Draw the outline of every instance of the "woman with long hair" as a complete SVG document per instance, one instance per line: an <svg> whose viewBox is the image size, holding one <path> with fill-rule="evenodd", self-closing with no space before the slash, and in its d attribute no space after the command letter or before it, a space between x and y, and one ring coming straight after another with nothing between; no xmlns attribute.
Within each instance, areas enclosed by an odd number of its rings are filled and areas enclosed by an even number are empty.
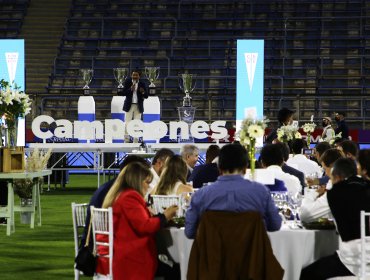
<svg viewBox="0 0 370 280"><path fill-rule="evenodd" d="M167 159L165 167L161 175L157 186L153 189L152 194L161 195L178 195L184 192L192 192L193 190L192 186L186 184L186 178L188 170L187 166L185 162L180 155L175 155Z"/></svg>
<svg viewBox="0 0 370 280"><path fill-rule="evenodd" d="M133 162L127 166L121 171L112 187L108 193L103 203L103 208L113 207L113 212L114 244L113 267L113 279L123 279L127 280L132 279L153 279L157 268L157 253L155 241L155 234L159 229L165 225L167 221L174 217L178 208L177 206L168 207L163 214L152 216L145 203L144 196L148 190L152 178L152 174L149 168L141 163L137 162Z"/></svg>

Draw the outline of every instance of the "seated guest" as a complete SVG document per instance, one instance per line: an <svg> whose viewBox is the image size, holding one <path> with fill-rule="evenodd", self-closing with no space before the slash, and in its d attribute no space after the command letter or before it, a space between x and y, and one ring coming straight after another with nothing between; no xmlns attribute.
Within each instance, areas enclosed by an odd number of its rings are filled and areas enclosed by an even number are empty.
<svg viewBox="0 0 370 280"><path fill-rule="evenodd" d="M152 216L147 207L144 197L148 190L152 177L151 172L147 165L137 162L129 164L121 171L112 187L109 191L103 203L103 208L113 207L113 213L114 245L113 262L113 279L153 279L156 273L158 260L155 239L155 234L166 225L167 221L174 217L178 208L177 206L171 206L166 209L163 214ZM102 258L98 258L97 272L100 273L99 269L103 269L99 264Z"/></svg>
<svg viewBox="0 0 370 280"><path fill-rule="evenodd" d="M359 151L358 159L359 169L359 175L363 178L367 180L370 180L370 149L364 149Z"/></svg>
<svg viewBox="0 0 370 280"><path fill-rule="evenodd" d="M339 143L338 142L337 148L343 152L347 158L351 158L352 160L356 160L358 155L359 149L358 143L355 142L350 140L345 140Z"/></svg>
<svg viewBox="0 0 370 280"><path fill-rule="evenodd" d="M200 165L195 167L189 178L189 182L193 182L193 188L200 188L202 187L204 183L212 182L216 181L216 180L219 175L219 171L217 165L217 163L213 162L216 157L218 157L220 149L218 145L210 145L207 150L206 153L206 161L204 165Z"/></svg>
<svg viewBox="0 0 370 280"><path fill-rule="evenodd" d="M320 259L308 266L302 270L300 279L326 279L334 277L359 275L361 260L361 254L360 211L370 212L370 194L369 190L370 186L369 182L357 176L357 170L355 162L348 158L340 158L334 164L331 173L331 178L333 185L332 189L328 191L327 196L328 203L336 224L337 230L340 236L339 250L332 255Z"/></svg>
<svg viewBox="0 0 370 280"><path fill-rule="evenodd" d="M301 184L298 178L290 174L286 173L282 170L282 166L284 162L283 155L279 146L275 144L268 144L263 147L261 151L260 156L261 163L263 168L265 168L274 175L275 179L283 181L287 190L293 193L301 192L302 188Z"/></svg>
<svg viewBox="0 0 370 280"><path fill-rule="evenodd" d="M188 170L187 166L185 162L180 155L175 155L168 158L164 169L162 173L157 186L152 190L151 194L162 195L178 195L184 192L192 192L193 190L192 186L186 184L186 177Z"/></svg>
<svg viewBox="0 0 370 280"><path fill-rule="evenodd" d="M265 224L267 231L275 231L280 229L281 223L281 219L272 199L269 190L262 184L244 179L248 162L248 156L244 147L238 144L229 144L221 147L218 164L219 168L221 174L215 182L202 188L193 194L189 208L186 213L185 226L185 233L187 237L193 239L195 236L200 219L203 213L208 210L238 212L255 211L259 212L264 219Z"/></svg>
<svg viewBox="0 0 370 280"><path fill-rule="evenodd" d="M323 155L325 151L331 149L331 147L329 143L327 142L321 142L317 143L314 150L314 155L316 160L320 165L320 159L322 155ZM325 185L327 184L329 180L329 176L324 173L321 177L319 175L318 177L320 178L309 178L311 177L306 178L308 186L319 185Z"/></svg>
<svg viewBox="0 0 370 280"><path fill-rule="evenodd" d="M195 145L187 144L183 146L182 147L180 153L184 161L186 162L188 170L188 173L186 177L187 181L190 181L188 180L198 160L199 154L199 150Z"/></svg>
<svg viewBox="0 0 370 280"><path fill-rule="evenodd" d="M90 200L86 215L84 232L81 238L81 240L80 247L84 245L86 241L86 238L90 221L90 206L93 206L97 208L101 208L103 204L103 202L108 192L111 188L115 182L116 178L113 178L113 179L105 183L98 188L94 193ZM139 156L135 155L130 155L125 158L120 166L120 171L130 163L135 162L139 162L144 164L148 166L149 167L150 166L148 162L143 158ZM89 243L92 247L92 236L91 234L91 239Z"/></svg>
<svg viewBox="0 0 370 280"><path fill-rule="evenodd" d="M304 198L302 201L300 216L301 221L306 222L312 222L317 220L320 218L333 218L328 204L327 197L327 190L331 188L331 182L328 182L328 184L324 186L320 186L317 190L306 190ZM335 161L339 159L344 157L342 152L334 148L329 150L325 151L320 160L324 169L326 174L330 174Z"/></svg>
<svg viewBox="0 0 370 280"><path fill-rule="evenodd" d="M151 171L153 175L153 179L151 183L150 182L150 187L149 192L158 184L160 176L164 168L167 158L174 155L174 153L172 150L165 148L161 148L163 149L158 150L155 155L152 161L152 164Z"/></svg>
<svg viewBox="0 0 370 280"><path fill-rule="evenodd" d="M290 174L298 178L301 184L302 189L306 186L305 182L305 178L304 173L286 164L286 162L289 158L289 146L285 143L283 143L279 142L274 145L278 145L283 155L283 159L284 161L282 167L282 171L286 173Z"/></svg>
<svg viewBox="0 0 370 280"><path fill-rule="evenodd" d="M294 139L292 143L292 147L293 157L292 157L287 160L287 164L292 166L302 171L305 175L305 176L309 176L311 174L316 173L320 178L322 174L322 170L320 167L316 162L309 159L304 155L302 154L303 150L303 149L307 148L307 144L305 140L303 139Z"/></svg>

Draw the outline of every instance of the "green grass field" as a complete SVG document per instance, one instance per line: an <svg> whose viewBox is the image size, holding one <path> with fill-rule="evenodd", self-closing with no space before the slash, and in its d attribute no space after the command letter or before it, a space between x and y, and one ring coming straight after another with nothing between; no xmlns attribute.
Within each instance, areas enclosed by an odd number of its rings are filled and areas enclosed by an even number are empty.
<svg viewBox="0 0 370 280"><path fill-rule="evenodd" d="M47 193L44 185L44 191L41 195L42 221L42 226L40 227L35 224L35 229L30 229L29 225L24 225L20 223L20 214L15 212L15 232L10 236L6 236L6 226L0 226L0 260L1 274L0 278L3 280L36 279L48 279L69 280L74 278L73 263L74 265L74 245L71 206L71 202L81 203L88 202L97 185L97 180L95 175L70 175L70 182L65 189L52 189Z"/></svg>

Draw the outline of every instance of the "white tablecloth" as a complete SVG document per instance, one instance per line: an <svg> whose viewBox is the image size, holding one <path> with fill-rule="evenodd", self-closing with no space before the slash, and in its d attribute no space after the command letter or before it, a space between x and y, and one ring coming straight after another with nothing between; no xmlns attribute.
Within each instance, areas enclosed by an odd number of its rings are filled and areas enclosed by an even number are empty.
<svg viewBox="0 0 370 280"><path fill-rule="evenodd" d="M283 226L280 231L268 233L274 254L285 271L284 276L284 280L295 280L299 279L301 269L319 258L332 254L338 249L338 236L334 230L321 230L323 231L299 229L297 230L292 230L287 226ZM176 262L180 264L182 280L186 279L187 270L189 257L193 240L187 239L184 233L184 228L170 228L161 231L158 237L159 252L167 251L168 255Z"/></svg>

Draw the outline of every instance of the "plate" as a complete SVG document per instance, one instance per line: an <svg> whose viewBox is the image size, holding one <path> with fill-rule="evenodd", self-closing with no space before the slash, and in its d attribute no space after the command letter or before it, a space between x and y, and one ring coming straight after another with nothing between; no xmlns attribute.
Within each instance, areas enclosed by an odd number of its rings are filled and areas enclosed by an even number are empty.
<svg viewBox="0 0 370 280"><path fill-rule="evenodd" d="M317 230L333 230L336 228L334 223L332 220L324 219L320 219L320 220L308 223L306 223L302 222L302 224L306 229Z"/></svg>

